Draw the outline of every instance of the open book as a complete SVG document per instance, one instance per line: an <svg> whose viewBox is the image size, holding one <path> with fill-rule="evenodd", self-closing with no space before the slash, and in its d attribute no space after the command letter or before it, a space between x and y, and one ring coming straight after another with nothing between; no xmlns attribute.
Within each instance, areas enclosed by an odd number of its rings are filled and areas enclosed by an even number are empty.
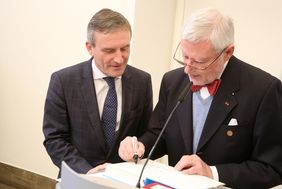
<svg viewBox="0 0 282 189"><path fill-rule="evenodd" d="M180 172L175 170L173 167L153 161L149 160L149 161L145 169L141 180L141 186L144 185L142 181L145 181L147 179L163 184L172 188L183 189L200 189L215 188L225 185L222 183L203 176L195 175L185 175ZM117 181L125 183L131 186L135 186L136 185L143 166L145 160L141 160L136 164L132 162L125 162L107 165L106 169L104 173L104 176Z"/></svg>

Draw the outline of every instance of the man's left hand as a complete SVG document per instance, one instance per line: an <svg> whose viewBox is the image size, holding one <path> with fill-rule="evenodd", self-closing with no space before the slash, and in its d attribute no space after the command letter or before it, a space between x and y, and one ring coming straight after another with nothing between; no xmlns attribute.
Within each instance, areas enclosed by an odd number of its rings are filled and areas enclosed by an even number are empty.
<svg viewBox="0 0 282 189"><path fill-rule="evenodd" d="M106 166L111 163L103 163L105 164L101 164L91 169L86 173L88 174L92 174L97 173L103 171L105 171Z"/></svg>
<svg viewBox="0 0 282 189"><path fill-rule="evenodd" d="M175 169L182 172L183 174L194 175L200 175L208 177L212 179L213 179L213 177L211 169L204 161L202 161L200 157L194 154L192 155L186 155L182 156L182 157L175 166Z"/></svg>

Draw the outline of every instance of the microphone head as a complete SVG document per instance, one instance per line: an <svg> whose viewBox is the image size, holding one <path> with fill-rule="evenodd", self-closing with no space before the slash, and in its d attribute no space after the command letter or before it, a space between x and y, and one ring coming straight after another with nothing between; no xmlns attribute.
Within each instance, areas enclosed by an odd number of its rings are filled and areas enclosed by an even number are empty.
<svg viewBox="0 0 282 189"><path fill-rule="evenodd" d="M177 101L180 103L184 100L190 90L193 83L191 82L189 82L187 86L183 89L179 96Z"/></svg>

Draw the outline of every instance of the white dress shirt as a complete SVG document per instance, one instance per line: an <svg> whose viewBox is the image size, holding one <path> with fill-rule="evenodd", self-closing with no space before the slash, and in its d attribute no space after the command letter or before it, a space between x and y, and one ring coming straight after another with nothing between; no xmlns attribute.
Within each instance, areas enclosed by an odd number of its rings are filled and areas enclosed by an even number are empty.
<svg viewBox="0 0 282 189"><path fill-rule="evenodd" d="M98 69L95 63L94 57L92 61L92 65L93 77L95 86L97 102L99 110L100 119L101 119L104 105L105 100L109 87L107 83L103 78L108 76ZM122 95L122 84L121 79L122 77L120 76L115 78L115 87L117 95L117 100L118 104L117 109L116 131L119 129L121 116Z"/></svg>

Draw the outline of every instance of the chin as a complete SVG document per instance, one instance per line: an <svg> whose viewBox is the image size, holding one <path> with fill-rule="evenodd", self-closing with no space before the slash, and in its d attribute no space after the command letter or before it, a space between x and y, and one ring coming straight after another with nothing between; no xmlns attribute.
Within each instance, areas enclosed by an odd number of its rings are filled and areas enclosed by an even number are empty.
<svg viewBox="0 0 282 189"><path fill-rule="evenodd" d="M191 81L192 81L194 85L202 85L203 83L204 82L199 79L201 78L192 77L194 76L189 76L190 80Z"/></svg>
<svg viewBox="0 0 282 189"><path fill-rule="evenodd" d="M115 77L119 77L123 75L124 71L117 71L119 72L114 71L116 72L111 72L110 76Z"/></svg>

